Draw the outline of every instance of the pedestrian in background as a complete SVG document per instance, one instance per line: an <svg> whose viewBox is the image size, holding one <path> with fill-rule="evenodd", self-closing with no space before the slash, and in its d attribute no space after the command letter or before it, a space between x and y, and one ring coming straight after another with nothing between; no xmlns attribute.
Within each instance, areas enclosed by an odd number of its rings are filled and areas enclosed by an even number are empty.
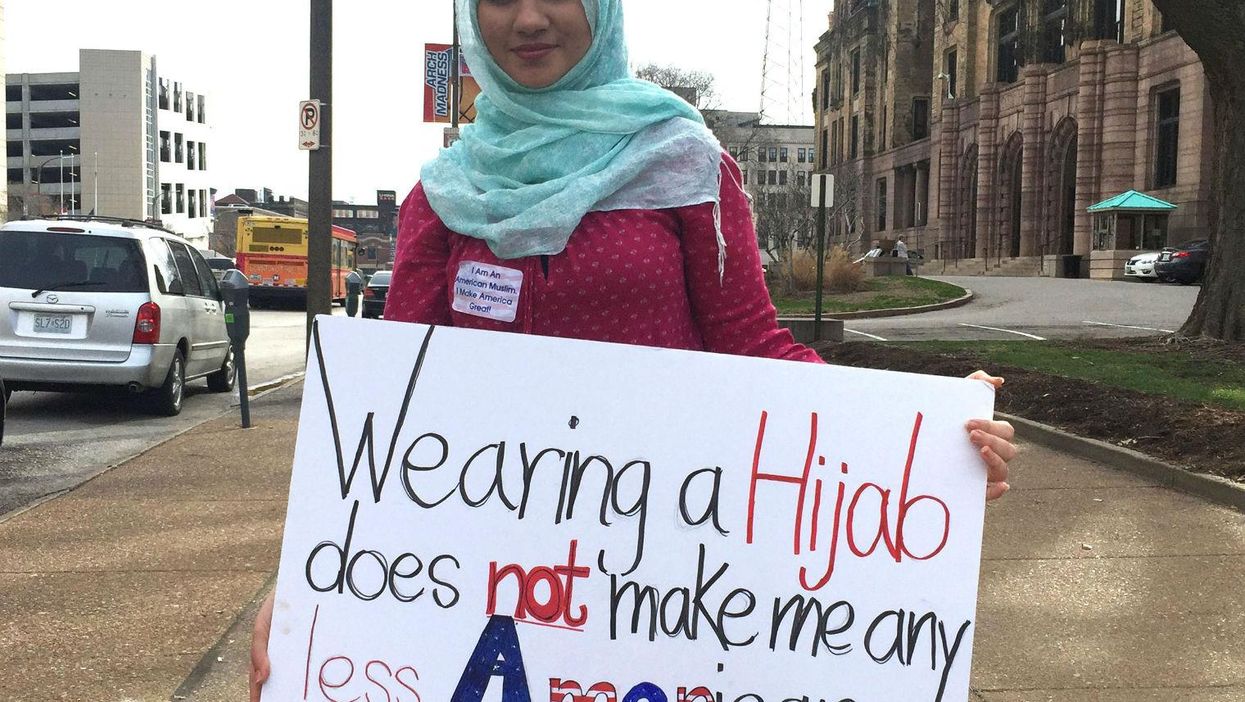
<svg viewBox="0 0 1245 702"><path fill-rule="evenodd" d="M780 327L764 281L756 234L739 169L705 125L697 110L669 91L631 77L624 39L621 0L457 0L465 58L481 88L476 121L463 129L460 140L423 168L420 181L402 206L393 276L384 311L385 320L514 332L821 363L820 357ZM987 471L989 500L1007 492L1007 462L1016 456L1010 424L979 420L968 425L969 440L977 447ZM273 602L270 595L257 617L252 647L251 699L269 674L267 645ZM485 305L458 291L486 279L505 291ZM998 387L1003 381L980 372L973 376Z"/></svg>
<svg viewBox="0 0 1245 702"><path fill-rule="evenodd" d="M895 253L905 264L905 275L913 275L908 249L902 238L896 240L895 249Z"/></svg>

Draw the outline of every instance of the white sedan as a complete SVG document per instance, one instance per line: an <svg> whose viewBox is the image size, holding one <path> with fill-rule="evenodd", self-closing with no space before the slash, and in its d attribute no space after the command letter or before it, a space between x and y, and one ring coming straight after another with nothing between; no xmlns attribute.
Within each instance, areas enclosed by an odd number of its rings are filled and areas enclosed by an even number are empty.
<svg viewBox="0 0 1245 702"><path fill-rule="evenodd" d="M1124 270L1126 278L1135 278L1143 280L1157 280L1156 265L1159 255L1158 251L1150 253L1143 253L1133 257L1125 263Z"/></svg>

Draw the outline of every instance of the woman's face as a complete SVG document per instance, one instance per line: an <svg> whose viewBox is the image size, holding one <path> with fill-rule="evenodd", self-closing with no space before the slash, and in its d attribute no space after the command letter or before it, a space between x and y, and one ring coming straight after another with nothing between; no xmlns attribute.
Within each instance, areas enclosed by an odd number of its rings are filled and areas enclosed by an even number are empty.
<svg viewBox="0 0 1245 702"><path fill-rule="evenodd" d="M571 70L587 54L592 42L592 34L582 0L478 0L478 20L483 41L492 56L502 70L520 85L535 89L544 88L554 84Z"/></svg>

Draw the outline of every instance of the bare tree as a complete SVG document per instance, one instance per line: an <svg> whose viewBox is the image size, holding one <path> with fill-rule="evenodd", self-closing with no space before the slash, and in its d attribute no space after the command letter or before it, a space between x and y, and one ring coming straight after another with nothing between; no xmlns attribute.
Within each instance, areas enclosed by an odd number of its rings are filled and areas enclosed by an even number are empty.
<svg viewBox="0 0 1245 702"><path fill-rule="evenodd" d="M57 208L51 197L38 191L38 184L13 184L8 185L8 216L14 218L41 217L57 213Z"/></svg>
<svg viewBox="0 0 1245 702"><path fill-rule="evenodd" d="M717 109L718 101L714 76L707 72L684 69L674 66L649 63L639 67L635 72L637 78L651 82L678 94L699 110Z"/></svg>
<svg viewBox="0 0 1245 702"><path fill-rule="evenodd" d="M763 188L759 188L753 204L753 209L760 248L774 263L771 279L779 294L790 294L796 292L794 260L797 254L815 244L815 211L808 206L809 200L808 188L791 181L788 185Z"/></svg>
<svg viewBox="0 0 1245 702"><path fill-rule="evenodd" d="M861 178L859 172L851 163L835 170L833 174L835 178L834 217L840 245L849 252L854 251L863 234L864 228L864 192L861 186Z"/></svg>
<svg viewBox="0 0 1245 702"><path fill-rule="evenodd" d="M1212 203L1218 206L1212 210L1211 252L1198 299L1190 316L1181 329L1181 335L1239 342L1245 340L1245 268L1241 264L1245 259L1245 202L1240 185L1245 181L1245 132L1239 125L1240 116L1245 110L1245 71L1241 71L1241 37L1245 35L1245 4L1238 0L1153 0L1156 6L1200 58L1206 75L1214 114L1213 132L1215 161L1212 179Z"/></svg>

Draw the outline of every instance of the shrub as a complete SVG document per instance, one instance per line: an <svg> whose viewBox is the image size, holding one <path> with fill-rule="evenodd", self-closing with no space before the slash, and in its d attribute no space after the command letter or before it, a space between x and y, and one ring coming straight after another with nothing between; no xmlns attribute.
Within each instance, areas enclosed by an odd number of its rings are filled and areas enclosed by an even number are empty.
<svg viewBox="0 0 1245 702"><path fill-rule="evenodd" d="M863 266L853 261L848 253L842 247L834 247L827 256L823 273L824 287L826 292L840 294L862 291L868 288L867 280ZM815 252L801 251L795 254L793 264L795 289L809 291L816 289L816 270L817 264Z"/></svg>

